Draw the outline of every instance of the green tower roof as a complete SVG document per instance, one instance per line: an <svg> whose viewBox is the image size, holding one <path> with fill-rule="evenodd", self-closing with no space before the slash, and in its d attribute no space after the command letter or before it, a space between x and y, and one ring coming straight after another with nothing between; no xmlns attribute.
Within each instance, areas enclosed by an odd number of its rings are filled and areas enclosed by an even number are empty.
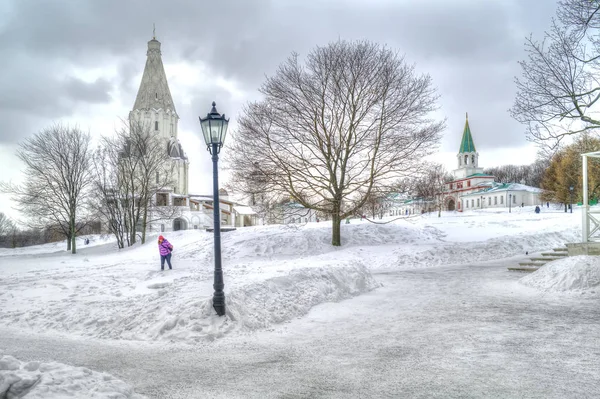
<svg viewBox="0 0 600 399"><path fill-rule="evenodd" d="M466 116L466 120L462 138L460 146L459 153L465 153L476 152L475 146L473 140L468 122L468 113Z"/></svg>

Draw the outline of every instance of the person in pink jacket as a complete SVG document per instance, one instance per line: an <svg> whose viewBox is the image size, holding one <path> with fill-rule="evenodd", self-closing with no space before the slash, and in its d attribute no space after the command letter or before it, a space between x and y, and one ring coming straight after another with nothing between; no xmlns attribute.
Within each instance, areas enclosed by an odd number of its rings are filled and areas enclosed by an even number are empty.
<svg viewBox="0 0 600 399"><path fill-rule="evenodd" d="M164 265L166 259L169 269L172 269L171 260L171 253L173 249L173 247L162 235L158 237L158 245L161 258L161 270L164 270Z"/></svg>

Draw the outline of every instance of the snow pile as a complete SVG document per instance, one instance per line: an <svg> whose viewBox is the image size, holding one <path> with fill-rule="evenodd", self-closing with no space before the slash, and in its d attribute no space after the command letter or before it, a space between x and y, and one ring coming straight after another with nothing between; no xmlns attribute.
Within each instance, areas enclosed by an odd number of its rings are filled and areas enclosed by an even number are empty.
<svg viewBox="0 0 600 399"><path fill-rule="evenodd" d="M146 286L155 293L125 298L88 302L86 306L74 306L68 301L55 301L48 303L45 307L27 312L17 311L0 312L4 322L14 327L19 326L36 329L41 332L52 329L57 331L108 339L193 341L213 340L236 330L266 328L275 323L280 323L305 314L315 305L328 301L338 301L379 287L367 269L357 262L338 262L334 264L316 264L312 267L292 268L291 272L251 284L236 286L226 292L227 317L218 317L212 307L212 298L199 296L193 292L188 294L185 287L194 285L187 277L168 283L151 283Z"/></svg>
<svg viewBox="0 0 600 399"><path fill-rule="evenodd" d="M416 268L462 264L479 261L483 262L497 259L510 257L528 252L540 252L549 248L562 247L567 242L576 242L579 238L579 233L575 229L561 232L546 232L538 234L532 234L500 237L481 242L463 242L447 244L442 243L422 250L414 248L407 252L405 247L395 251L396 259L389 265L395 268Z"/></svg>
<svg viewBox="0 0 600 399"><path fill-rule="evenodd" d="M227 300L230 317L234 320L238 320L246 327L251 329L264 328L276 323L281 323L305 314L314 306L324 302L339 301L371 290L379 286L364 265L355 262L343 267L325 267L297 269L286 276L276 277L265 281L252 284L230 294Z"/></svg>
<svg viewBox="0 0 600 399"><path fill-rule="evenodd" d="M85 399L89 398L110 399L122 398L145 399L145 396L135 393L132 387L108 374L95 372L84 367L74 367L55 362L43 363L36 361L24 363L11 356L1 356L0 361L0 398L20 398L25 396L29 399L67 398L76 398Z"/></svg>
<svg viewBox="0 0 600 399"><path fill-rule="evenodd" d="M575 256L550 262L531 274L524 277L519 280L520 283L537 289L544 292L571 292L595 294L600 293L600 257L583 255L581 256Z"/></svg>

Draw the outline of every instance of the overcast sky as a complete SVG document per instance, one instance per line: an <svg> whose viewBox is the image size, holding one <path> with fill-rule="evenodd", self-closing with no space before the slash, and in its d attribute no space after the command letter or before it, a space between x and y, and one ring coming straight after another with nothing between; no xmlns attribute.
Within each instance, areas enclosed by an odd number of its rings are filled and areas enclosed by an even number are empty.
<svg viewBox="0 0 600 399"><path fill-rule="evenodd" d="M198 117L209 112L211 101L215 100L219 111L235 119L245 102L258 98L257 87L294 51L305 56L313 47L340 39L366 39L387 45L405 55L407 61L415 64L419 72L430 74L441 95L439 117L447 117L447 126L437 160L454 170L466 111L482 167L532 163L536 150L526 142L523 127L511 119L506 110L512 105L515 93L514 76L520 74L517 62L524 58L524 38L532 33L538 38L548 28L556 8L556 0L213 0L88 0L2 0L0 4L0 164L3 180L20 181L22 167L14 154L18 143L54 122L77 124L95 137L112 132L133 106L146 58L147 41L152 38L152 25L156 23L156 38L162 42L162 56L172 95L180 118L179 137L190 159L190 188L192 193L210 193L212 185L211 163L200 137ZM0 211L15 215L6 196L0 196Z"/></svg>

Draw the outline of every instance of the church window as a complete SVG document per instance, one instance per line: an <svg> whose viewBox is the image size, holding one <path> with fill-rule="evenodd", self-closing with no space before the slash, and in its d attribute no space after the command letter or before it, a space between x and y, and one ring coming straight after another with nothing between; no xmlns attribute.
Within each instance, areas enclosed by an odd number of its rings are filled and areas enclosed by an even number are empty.
<svg viewBox="0 0 600 399"><path fill-rule="evenodd" d="M503 204L503 198L505 197L501 196L500 199L500 204Z"/></svg>
<svg viewBox="0 0 600 399"><path fill-rule="evenodd" d="M451 182L450 184L450 188L452 191L453 187L453 185Z"/></svg>
<svg viewBox="0 0 600 399"><path fill-rule="evenodd" d="M475 164L475 155L472 155L472 164Z"/></svg>
<svg viewBox="0 0 600 399"><path fill-rule="evenodd" d="M158 96L156 92L155 95L155 99L158 100Z"/></svg>
<svg viewBox="0 0 600 399"><path fill-rule="evenodd" d="M497 205L497 197L494 197L494 205Z"/></svg>
<svg viewBox="0 0 600 399"><path fill-rule="evenodd" d="M474 207L474 201L472 198L471 203L471 207Z"/></svg>
<svg viewBox="0 0 600 399"><path fill-rule="evenodd" d="M480 205L480 199L477 199L477 207L481 206Z"/></svg>
<svg viewBox="0 0 600 399"><path fill-rule="evenodd" d="M155 121L155 131L156 131L160 130L158 128L158 121Z"/></svg>
<svg viewBox="0 0 600 399"><path fill-rule="evenodd" d="M470 179L468 182L467 180L467 187L470 187L471 185Z"/></svg>
<svg viewBox="0 0 600 399"><path fill-rule="evenodd" d="M513 194L512 196L513 202L513 204L516 204L516 195Z"/></svg>
<svg viewBox="0 0 600 399"><path fill-rule="evenodd" d="M464 164L467 165L468 165L468 155L465 155L464 158Z"/></svg>
<svg viewBox="0 0 600 399"><path fill-rule="evenodd" d="M491 197L488 197L488 205L491 205Z"/></svg>

